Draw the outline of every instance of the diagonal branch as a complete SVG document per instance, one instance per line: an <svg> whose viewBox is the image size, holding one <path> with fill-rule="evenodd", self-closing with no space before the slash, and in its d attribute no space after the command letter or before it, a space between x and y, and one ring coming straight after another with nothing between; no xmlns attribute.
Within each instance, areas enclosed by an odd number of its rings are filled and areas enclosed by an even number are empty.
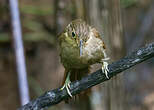
<svg viewBox="0 0 154 110"><path fill-rule="evenodd" d="M111 78L121 72L129 68L130 68L135 65L153 57L154 57L154 42L150 44L133 52L121 59L120 60L113 63L109 65L109 78ZM33 100L27 104L18 109L19 110L39 110L59 103L65 99L69 97L69 96L64 88L64 90L60 90L60 88L56 88L58 89L51 90L45 93L41 96ZM82 91L86 90L86 89L96 85L100 83L108 80L105 76L104 72L103 74L101 70L101 69L83 78L79 81L72 82L71 85L70 90L73 96L81 92Z"/></svg>

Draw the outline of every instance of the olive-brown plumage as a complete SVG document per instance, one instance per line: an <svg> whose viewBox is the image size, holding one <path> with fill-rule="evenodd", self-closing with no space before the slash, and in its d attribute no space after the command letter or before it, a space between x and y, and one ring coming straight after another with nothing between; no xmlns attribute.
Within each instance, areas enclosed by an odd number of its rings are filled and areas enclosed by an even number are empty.
<svg viewBox="0 0 154 110"><path fill-rule="evenodd" d="M71 96L71 92L70 94L68 88L70 87L68 86L70 82L68 84L67 81L70 80L72 81L81 79L88 71L89 66L96 63L103 63L103 59L107 58L106 57L105 50L105 46L103 41L98 31L94 28L90 26L80 19L78 19L71 22L60 35L59 37L60 55L61 61L65 68L64 82L63 83L67 89L70 96ZM69 77L68 79L66 78Z"/></svg>
<svg viewBox="0 0 154 110"><path fill-rule="evenodd" d="M66 69L81 69L93 64L98 63L103 59L106 57L104 56L105 46L103 40L102 40L100 35L96 29L91 27L83 21L81 19L77 19L77 20L72 21L66 28L62 34L59 37L60 53L61 61ZM80 56L80 48L82 48L82 53ZM82 45L80 45L80 41L82 40Z"/></svg>

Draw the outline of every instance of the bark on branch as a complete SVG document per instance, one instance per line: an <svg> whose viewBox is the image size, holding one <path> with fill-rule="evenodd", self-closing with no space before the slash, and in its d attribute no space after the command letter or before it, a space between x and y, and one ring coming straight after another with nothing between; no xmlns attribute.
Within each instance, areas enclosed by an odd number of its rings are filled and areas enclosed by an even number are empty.
<svg viewBox="0 0 154 110"><path fill-rule="evenodd" d="M144 61L153 57L154 57L154 42L150 44L133 52L121 59L120 60L113 63L109 65L109 78L111 78L116 75L125 70L132 67L133 66ZM60 90L60 88L56 88L58 89L51 90L45 93L41 96L33 100L27 104L19 108L18 110L40 110L59 103L65 99L69 97L69 96L64 88L64 90ZM101 69L83 78L79 81L72 82L71 85L70 90L73 96L74 95L79 94L80 92L85 90L102 82L109 80L109 79L106 78L104 73L102 73Z"/></svg>

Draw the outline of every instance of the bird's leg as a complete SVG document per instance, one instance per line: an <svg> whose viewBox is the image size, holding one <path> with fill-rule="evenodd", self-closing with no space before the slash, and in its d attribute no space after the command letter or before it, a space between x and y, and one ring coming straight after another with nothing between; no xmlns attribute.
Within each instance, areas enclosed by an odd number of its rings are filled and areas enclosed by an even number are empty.
<svg viewBox="0 0 154 110"><path fill-rule="evenodd" d="M69 72L66 79L64 84L62 88L61 89L62 91L65 87L67 91L67 92L71 98L72 96L72 95L69 89L70 89L70 85L71 81L70 80L70 72Z"/></svg>
<svg viewBox="0 0 154 110"><path fill-rule="evenodd" d="M104 55L105 58L101 60L102 66L102 72L104 72L107 78L108 79L109 79L108 75L109 69L108 68L108 64L109 63L105 62L111 58L108 58L105 52L106 51L103 51Z"/></svg>

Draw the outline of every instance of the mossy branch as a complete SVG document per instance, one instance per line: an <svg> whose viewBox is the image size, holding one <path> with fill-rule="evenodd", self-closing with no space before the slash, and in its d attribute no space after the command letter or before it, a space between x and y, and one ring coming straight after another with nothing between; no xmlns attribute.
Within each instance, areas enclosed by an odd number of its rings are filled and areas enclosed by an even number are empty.
<svg viewBox="0 0 154 110"><path fill-rule="evenodd" d="M116 75L125 70L132 67L133 66L144 61L153 57L154 57L154 43L151 43L146 46L135 51L126 56L118 61L117 61L113 63L108 66L109 68L109 78L111 78ZM52 106L59 103L65 99L69 97L69 96L64 88L64 90L60 90L60 88L56 88L58 89L51 90L45 93L41 96L33 100L27 104L19 108L18 110L40 110L47 107ZM101 69L83 78L79 81L72 82L70 88L70 90L73 96L74 95L79 94L80 92L85 90L89 88L105 81L110 80L106 78L104 73L102 73Z"/></svg>

